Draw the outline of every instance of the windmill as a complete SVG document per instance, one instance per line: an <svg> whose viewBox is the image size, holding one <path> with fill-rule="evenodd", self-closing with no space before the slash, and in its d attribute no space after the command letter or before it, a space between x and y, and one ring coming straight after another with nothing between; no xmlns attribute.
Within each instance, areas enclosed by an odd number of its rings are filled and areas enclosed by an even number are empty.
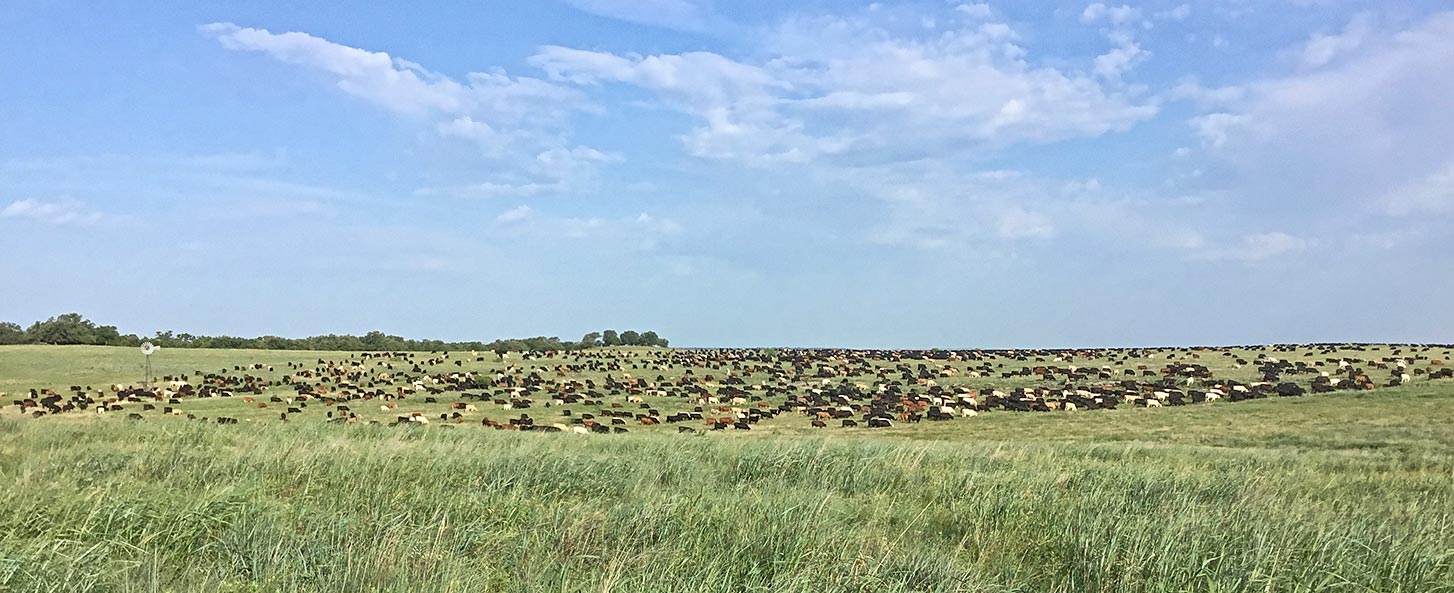
<svg viewBox="0 0 1454 593"><path fill-rule="evenodd" d="M147 341L141 345L141 350L146 358L145 371L145 388L150 389L152 377L151 355L161 348Z"/></svg>

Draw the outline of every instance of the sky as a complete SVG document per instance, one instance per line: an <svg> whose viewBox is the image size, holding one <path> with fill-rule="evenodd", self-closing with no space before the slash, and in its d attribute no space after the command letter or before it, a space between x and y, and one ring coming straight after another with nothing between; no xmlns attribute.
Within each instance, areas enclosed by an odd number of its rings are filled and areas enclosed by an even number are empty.
<svg viewBox="0 0 1454 593"><path fill-rule="evenodd" d="M11 1L0 11L0 319L25 324L72 310L127 332L299 336L379 330L408 337L462 340L548 335L571 339L600 328L655 330L679 346L1072 347L1338 341L1451 342L1454 331L1454 8L1447 1L1237 0L1110 2L781 2L764 0L562 0L401 3Z"/></svg>

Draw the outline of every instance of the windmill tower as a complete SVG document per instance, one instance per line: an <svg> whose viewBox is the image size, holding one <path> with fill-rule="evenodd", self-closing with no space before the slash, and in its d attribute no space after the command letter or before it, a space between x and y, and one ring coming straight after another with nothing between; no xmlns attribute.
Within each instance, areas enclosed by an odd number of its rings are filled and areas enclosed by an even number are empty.
<svg viewBox="0 0 1454 593"><path fill-rule="evenodd" d="M145 357L145 380L144 385L146 389L150 390L153 375L152 372L151 355L161 348L147 341L141 345L141 350Z"/></svg>

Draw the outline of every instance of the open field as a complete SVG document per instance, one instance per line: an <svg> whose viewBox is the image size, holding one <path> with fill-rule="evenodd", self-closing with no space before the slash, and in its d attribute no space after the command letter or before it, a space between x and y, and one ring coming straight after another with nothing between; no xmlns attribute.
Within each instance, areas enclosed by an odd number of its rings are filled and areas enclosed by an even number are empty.
<svg viewBox="0 0 1454 593"><path fill-rule="evenodd" d="M357 353L164 350L154 360L158 374L198 376L253 363L275 368L253 373L274 383L247 405L241 395L178 399L193 421L122 400L120 412L69 411L35 417L10 404L27 390L136 384L142 358L131 349L83 347L1 347L0 483L9 511L0 518L0 590L27 591L1333 591L1454 592L1454 381L1413 374L1403 386L1383 387L1398 367L1378 369L1369 361L1409 357L1408 369L1436 369L1446 350L1401 348L1200 351L1092 352L1065 363L1047 352L947 362L957 372L931 380L947 392L1062 388L1068 374L1002 377L1024 366L1112 367L1113 381L1166 382L1167 359L1203 364L1212 377L1196 383L1258 382L1257 355L1338 368L1329 358L1356 360L1378 388L1148 408L1123 401L1116 409L1028 412L995 409L946 421L898 422L887 428L810 427L810 416L794 409L763 417L748 429L679 434L677 426L707 429L703 422L622 425L629 434L560 434L485 429L480 420L528 413L540 424L567 424L637 393L663 416L695 407L696 388L721 393L732 365L693 351L597 351L605 367L554 373L561 359L452 361L394 372L419 377L471 370L547 378L507 398L530 396L532 406L507 410L492 402L504 386L420 391L398 399L345 399L365 420L352 425L326 423L331 407L316 395L284 424L269 397L296 398L297 386L280 383L289 362L342 361ZM776 410L825 387L813 364L776 375L742 360L743 388ZM828 383L889 383L926 395L931 386L896 373L838 375ZM595 383L599 404L544 405L560 384ZM651 389L606 388L624 373L647 377ZM844 364L858 370L917 366L917 359ZM457 425L438 419L464 401L479 406ZM328 390L394 391L403 381L367 387L363 379ZM398 415L418 411L434 423L389 427ZM1307 387L1317 372L1282 375ZM240 418L235 426L200 420L220 416ZM1097 377L1072 382L1086 388L1105 381Z"/></svg>
<svg viewBox="0 0 1454 593"><path fill-rule="evenodd" d="M484 418L502 422L523 413L541 423L557 423L567 409L576 423L584 415L611 409L634 412L629 430L667 430L666 425L640 426L636 420L648 409L665 418L674 412L723 417L734 393L749 401L731 407L736 410L766 405L781 409L790 398L824 410L853 398L869 399L876 387L891 387L908 396L938 394L950 405L955 395L1028 390L1037 400L1063 400L1063 389L1094 388L1097 395L1149 394L1219 387L1226 404L1235 385L1254 386L1263 381L1265 360L1274 359L1286 366L1277 379L1307 387L1321 373L1340 379L1356 374L1380 395L1403 374L1410 380L1394 390L1454 384L1451 380L1429 380L1432 372L1450 373L1451 349L1440 347L1359 346L1357 350L1324 347L1197 350L1176 349L1092 350L1073 353L1037 351L975 353L980 359L927 360L914 353L847 353L751 351L694 351L635 348L606 349L550 357L513 354L502 362L493 353L411 354L409 359L362 359L357 352L179 349L162 351L152 360L156 377L186 380L210 397L182 397L174 407L199 418L225 416L245 421L275 421L290 406L301 410L290 421L324 421L334 407L318 405L317 397L341 399L358 421L391 422L403 415L417 414L437 422L467 402L479 409L447 420L475 426ZM97 400L117 397L107 386L139 387L143 373L143 359L134 348L91 346L0 346L0 400L9 403L35 389L51 389L64 397L77 387ZM1036 417L1006 418L1004 423L1034 431L1044 422L1070 430L1080 424L1103 424L1100 414L1115 412L1116 423L1135 422L1123 409L1147 404L1122 401L1116 410L1099 410L1090 418L1048 420ZM803 414L763 415L751 425L757 431L800 433L810 428ZM964 432L957 422L955 428L902 430L903 435L941 438ZM185 420L123 405L118 410L143 413L150 421L180 422ZM45 421L94 421L75 409ZM314 397L313 407L293 401L303 391ZM1171 366L1190 365L1202 374ZM245 392L243 385L257 385L256 392ZM837 388L849 390L832 400ZM1394 360L1407 360L1401 370ZM1032 372L1051 369L1049 376Z"/></svg>

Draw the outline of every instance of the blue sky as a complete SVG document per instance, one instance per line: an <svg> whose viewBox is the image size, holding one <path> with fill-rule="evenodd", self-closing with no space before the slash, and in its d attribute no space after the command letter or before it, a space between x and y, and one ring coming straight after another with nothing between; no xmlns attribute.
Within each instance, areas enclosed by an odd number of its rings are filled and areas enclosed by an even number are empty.
<svg viewBox="0 0 1454 593"><path fill-rule="evenodd" d="M243 2L8 2L0 14L0 317L23 323L72 310L147 336L161 329L231 335L389 332L414 337L477 339L545 334L571 338L602 327L654 329L680 346L990 347L1450 340L1454 330L1454 7L1443 1L1242 0L1115 2L803 2L676 0L544 0L537 2L442 2L405 6Z"/></svg>

